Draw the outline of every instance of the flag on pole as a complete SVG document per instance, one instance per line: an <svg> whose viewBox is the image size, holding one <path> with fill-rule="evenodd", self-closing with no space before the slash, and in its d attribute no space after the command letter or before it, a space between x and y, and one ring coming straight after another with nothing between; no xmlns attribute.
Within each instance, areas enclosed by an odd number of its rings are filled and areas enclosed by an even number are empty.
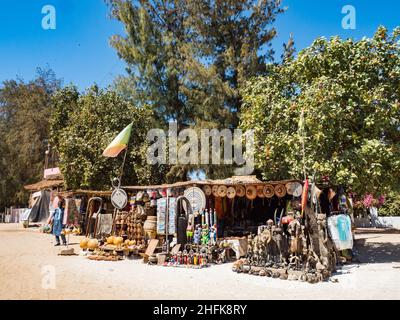
<svg viewBox="0 0 400 320"><path fill-rule="evenodd" d="M108 157L114 157L118 156L119 153L127 147L130 137L133 123L131 123L121 131L107 147L103 152L103 156Z"/></svg>

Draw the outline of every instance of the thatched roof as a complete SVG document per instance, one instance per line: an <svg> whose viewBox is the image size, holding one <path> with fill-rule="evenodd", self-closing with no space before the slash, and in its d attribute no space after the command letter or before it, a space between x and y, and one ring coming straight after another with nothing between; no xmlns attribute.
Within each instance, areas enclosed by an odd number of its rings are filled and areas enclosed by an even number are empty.
<svg viewBox="0 0 400 320"><path fill-rule="evenodd" d="M175 183L171 184L151 185L131 186L126 186L120 187L127 190L138 190L153 189L176 188L204 185L224 185L228 186L243 185L250 185L281 184L285 184L289 182L303 182L299 180L290 180L272 181L264 182L256 178L256 176L235 176L226 179L212 180L196 180L180 182Z"/></svg>
<svg viewBox="0 0 400 320"><path fill-rule="evenodd" d="M33 184L27 185L24 186L25 189L29 191L36 191L46 189L50 189L63 186L64 182L64 180L56 179L58 180L43 180Z"/></svg>
<svg viewBox="0 0 400 320"><path fill-rule="evenodd" d="M107 197L111 196L112 192L113 191L103 191L89 190L85 190L80 189L76 190L71 190L61 191L56 194L63 197L66 197L78 195L87 195L90 197L95 196L99 196L99 197L103 196Z"/></svg>

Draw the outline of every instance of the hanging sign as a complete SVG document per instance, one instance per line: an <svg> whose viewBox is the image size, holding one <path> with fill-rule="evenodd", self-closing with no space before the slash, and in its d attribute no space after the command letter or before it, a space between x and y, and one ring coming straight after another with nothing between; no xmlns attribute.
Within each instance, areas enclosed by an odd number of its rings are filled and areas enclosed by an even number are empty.
<svg viewBox="0 0 400 320"><path fill-rule="evenodd" d="M113 206L117 209L121 210L126 207L128 199L126 192L123 189L117 188L113 190L111 197L111 202Z"/></svg>
<svg viewBox="0 0 400 320"><path fill-rule="evenodd" d="M128 196L124 190L120 188L120 180L116 177L112 182L113 187L115 188L113 191L111 195L111 202L113 206L117 209L121 210L125 208L127 204L128 200Z"/></svg>

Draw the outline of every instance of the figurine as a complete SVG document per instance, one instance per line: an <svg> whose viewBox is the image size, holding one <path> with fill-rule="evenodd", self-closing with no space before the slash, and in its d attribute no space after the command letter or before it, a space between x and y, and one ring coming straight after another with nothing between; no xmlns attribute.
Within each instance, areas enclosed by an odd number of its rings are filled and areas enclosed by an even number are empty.
<svg viewBox="0 0 400 320"><path fill-rule="evenodd" d="M182 264L182 253L180 250L177 255L177 263L178 265Z"/></svg>
<svg viewBox="0 0 400 320"><path fill-rule="evenodd" d="M188 263L188 254L186 250L183 250L182 264L187 265Z"/></svg>
<svg viewBox="0 0 400 320"><path fill-rule="evenodd" d="M218 243L217 242L217 226L215 222L213 226L214 231L213 238L214 244Z"/></svg>
<svg viewBox="0 0 400 320"><path fill-rule="evenodd" d="M201 233L201 244L203 245L207 245L209 242L209 230L207 226L208 225L204 225L202 230Z"/></svg>
<svg viewBox="0 0 400 320"><path fill-rule="evenodd" d="M207 255L206 253L202 253L201 256L201 261L200 265L202 266L206 266L207 264Z"/></svg>
<svg viewBox="0 0 400 320"><path fill-rule="evenodd" d="M187 241L188 243L192 243L193 237L193 227L190 221L189 220L188 225L186 231Z"/></svg>
<svg viewBox="0 0 400 320"><path fill-rule="evenodd" d="M210 222L209 219L209 214L207 208L205 211L205 223L207 226L208 227Z"/></svg>
<svg viewBox="0 0 400 320"><path fill-rule="evenodd" d="M215 225L210 228L210 244L212 245L216 245L217 241L217 234L216 225Z"/></svg>
<svg viewBox="0 0 400 320"><path fill-rule="evenodd" d="M193 249L190 249L188 257L188 264L193 265L194 263L194 253Z"/></svg>
<svg viewBox="0 0 400 320"><path fill-rule="evenodd" d="M196 228L195 232L194 230L194 235L193 239L195 244L198 245L200 244L201 234L201 229L200 225L197 225Z"/></svg>

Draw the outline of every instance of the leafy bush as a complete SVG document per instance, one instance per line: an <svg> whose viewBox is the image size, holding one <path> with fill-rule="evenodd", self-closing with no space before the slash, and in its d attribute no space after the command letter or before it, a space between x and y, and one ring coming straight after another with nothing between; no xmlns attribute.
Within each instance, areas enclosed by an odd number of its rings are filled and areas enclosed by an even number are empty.
<svg viewBox="0 0 400 320"><path fill-rule="evenodd" d="M142 184L156 184L163 180L164 171L162 167L153 166L147 163L146 152L148 145L146 138L148 130L155 127L153 113L148 107L137 107L111 90L102 90L95 86L80 95L75 87L66 87L55 94L53 100L54 110L51 121L51 141L58 151L60 160L60 166L66 185L68 189L89 189L102 190L111 188L111 178L119 176L124 153L115 158L107 158L102 156L102 152L117 134L130 123L133 122L132 132L124 169L123 185Z"/></svg>
<svg viewBox="0 0 400 320"><path fill-rule="evenodd" d="M379 216L400 216L400 192L397 192L391 191L386 198L385 202L381 208L378 211Z"/></svg>
<svg viewBox="0 0 400 320"><path fill-rule="evenodd" d="M371 193L385 193L394 188L400 179L400 41L400 28L395 29L390 35L384 27L380 27L371 39L364 38L360 41L344 40L334 36L329 40L322 38L317 39L310 47L300 52L296 59L282 65L271 66L270 76L254 78L243 91L243 102L241 118L241 128L245 130L254 129L256 142L255 162L256 168L262 172L264 179L271 180L303 177L303 158L302 141L303 135L299 131L300 113L304 111L305 166L309 175L316 174L317 180L324 176L329 176L333 184L349 186L358 194Z"/></svg>

